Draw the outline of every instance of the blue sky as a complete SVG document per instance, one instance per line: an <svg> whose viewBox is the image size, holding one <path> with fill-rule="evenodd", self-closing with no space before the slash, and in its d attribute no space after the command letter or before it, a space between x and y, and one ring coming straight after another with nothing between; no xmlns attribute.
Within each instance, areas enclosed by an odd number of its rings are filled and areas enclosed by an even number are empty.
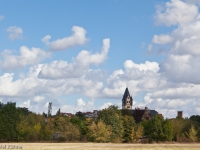
<svg viewBox="0 0 200 150"><path fill-rule="evenodd" d="M47 108L48 102L52 102L54 114L60 107L62 112L90 111L104 108L111 104L119 105L121 108L121 100L126 87L128 87L134 101L134 107L148 107L156 110L161 113L166 117L175 117L178 110L182 110L185 116L200 113L198 106L199 98L200 80L198 77L199 69L200 45L198 41L200 34L199 4L198 0L153 0L149 1L145 0L104 0L100 1L15 1L11 2L5 1L0 1L0 66L1 70L0 81L0 100L5 103L8 101L16 101L18 106L27 107L32 111L42 113L43 111L47 112Z"/></svg>

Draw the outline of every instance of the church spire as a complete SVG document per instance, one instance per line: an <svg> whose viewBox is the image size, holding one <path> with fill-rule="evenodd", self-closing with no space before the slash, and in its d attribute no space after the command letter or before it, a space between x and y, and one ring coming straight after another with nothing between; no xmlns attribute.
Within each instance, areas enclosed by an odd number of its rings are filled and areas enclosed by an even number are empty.
<svg viewBox="0 0 200 150"><path fill-rule="evenodd" d="M122 109L132 109L132 95L131 97L128 89L129 88L126 88L122 99Z"/></svg>

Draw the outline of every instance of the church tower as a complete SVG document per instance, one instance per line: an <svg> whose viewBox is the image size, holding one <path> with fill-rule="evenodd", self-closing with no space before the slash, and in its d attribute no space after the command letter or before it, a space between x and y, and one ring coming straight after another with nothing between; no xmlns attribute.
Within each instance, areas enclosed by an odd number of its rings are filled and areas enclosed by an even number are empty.
<svg viewBox="0 0 200 150"><path fill-rule="evenodd" d="M127 109L132 110L132 105L133 99L132 101L132 96L130 96L128 88L126 88L126 89L123 96L122 103L122 109Z"/></svg>

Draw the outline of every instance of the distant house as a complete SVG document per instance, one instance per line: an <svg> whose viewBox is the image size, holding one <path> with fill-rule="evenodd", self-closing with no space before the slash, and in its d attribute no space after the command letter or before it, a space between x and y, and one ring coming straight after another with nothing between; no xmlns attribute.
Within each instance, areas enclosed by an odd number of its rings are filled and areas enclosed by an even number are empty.
<svg viewBox="0 0 200 150"><path fill-rule="evenodd" d="M60 113L60 116L64 116L71 117L74 115L71 113Z"/></svg>
<svg viewBox="0 0 200 150"><path fill-rule="evenodd" d="M86 117L89 118L93 118L94 119L98 117L99 111L97 110L93 110L93 112L85 112L81 113Z"/></svg>
<svg viewBox="0 0 200 150"><path fill-rule="evenodd" d="M132 111L133 113L133 117L134 117L136 122L141 122L144 118L146 120L150 120L152 118L156 115L158 114L158 112L154 110L149 110L148 107L145 107L145 109L135 108L136 109Z"/></svg>

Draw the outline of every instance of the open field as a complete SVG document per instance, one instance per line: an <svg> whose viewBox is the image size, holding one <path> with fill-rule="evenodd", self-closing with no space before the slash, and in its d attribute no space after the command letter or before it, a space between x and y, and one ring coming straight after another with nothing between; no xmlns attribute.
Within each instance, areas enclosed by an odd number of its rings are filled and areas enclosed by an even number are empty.
<svg viewBox="0 0 200 150"><path fill-rule="evenodd" d="M200 144L124 144L100 143L0 143L0 149L2 149L1 146L5 146L6 144L7 148L6 148L7 150L9 145L22 146L23 150L103 150L101 149L106 150L200 150Z"/></svg>

